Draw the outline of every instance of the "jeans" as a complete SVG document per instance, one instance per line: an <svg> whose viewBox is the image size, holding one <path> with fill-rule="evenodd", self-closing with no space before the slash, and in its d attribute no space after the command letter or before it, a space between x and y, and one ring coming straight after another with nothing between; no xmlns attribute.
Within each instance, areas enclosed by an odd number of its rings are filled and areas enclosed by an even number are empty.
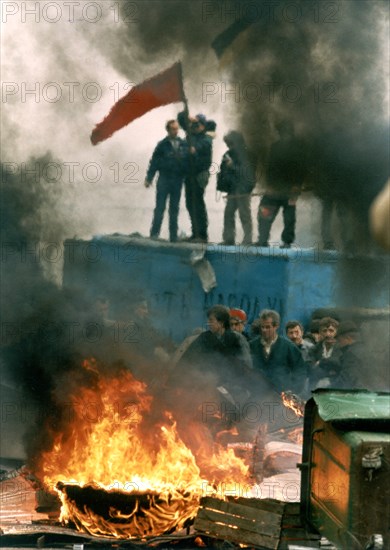
<svg viewBox="0 0 390 550"><path fill-rule="evenodd" d="M160 233L162 223L168 197L169 197L169 231L170 241L175 242L177 239L179 206L183 181L183 177L175 177L163 175L160 174L157 182L156 191L156 205L154 211L152 225L150 231L150 237L158 237Z"/></svg>
<svg viewBox="0 0 390 550"><path fill-rule="evenodd" d="M185 183L185 190L186 206L189 213L192 229L192 237L201 239L207 241L208 237L208 219L204 196L205 187L201 186L195 176L186 178Z"/></svg>

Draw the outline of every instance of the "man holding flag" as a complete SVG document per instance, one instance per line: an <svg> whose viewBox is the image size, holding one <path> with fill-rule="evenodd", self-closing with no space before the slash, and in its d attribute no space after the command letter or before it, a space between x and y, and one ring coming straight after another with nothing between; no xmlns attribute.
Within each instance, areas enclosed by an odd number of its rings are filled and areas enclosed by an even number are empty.
<svg viewBox="0 0 390 550"><path fill-rule="evenodd" d="M105 140L134 120L155 108L177 102L184 102L185 110L178 116L179 124L186 130L189 155L188 170L185 181L186 199L186 206L190 216L192 227L192 235L189 240L199 242L207 242L208 238L207 228L208 224L207 212L204 200L204 193L209 177L209 170L212 160L212 138L208 133L209 129L215 130L215 121L207 121L203 114L199 114L194 118L189 117L187 101L184 93L181 63L177 62L172 67L145 81L135 86L123 97L117 101L108 114L93 130L90 138L93 145ZM157 197L157 201L154 220L151 232L152 236L157 236L161 225L159 218L163 215L162 204L162 198ZM171 218L171 239L176 240L174 219ZM149 185L153 165L147 179L147 185Z"/></svg>
<svg viewBox="0 0 390 550"><path fill-rule="evenodd" d="M204 194L209 178L209 171L212 160L212 138L208 130L212 127L214 131L216 126L214 121L207 121L205 115L199 114L194 117L188 117L188 111L179 113L178 118L179 123L186 132L189 149L189 170L185 180L185 186L186 206L190 216L192 231L192 235L188 240L192 242L208 242L208 220L206 207L204 199Z"/></svg>

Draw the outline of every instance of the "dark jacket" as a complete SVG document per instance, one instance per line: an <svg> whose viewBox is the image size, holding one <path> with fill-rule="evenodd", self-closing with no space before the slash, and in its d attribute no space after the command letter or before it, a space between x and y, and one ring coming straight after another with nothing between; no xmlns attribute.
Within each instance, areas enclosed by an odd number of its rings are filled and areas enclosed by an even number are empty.
<svg viewBox="0 0 390 550"><path fill-rule="evenodd" d="M209 330L202 332L187 349L181 358L180 363L189 363L195 365L199 370L212 371L223 380L227 378L235 379L242 376L246 372L250 370L251 366L248 362L247 344L241 335L229 329L219 338Z"/></svg>
<svg viewBox="0 0 390 550"><path fill-rule="evenodd" d="M359 387L358 380L363 370L362 351L360 344L356 342L350 345L341 347L337 346L329 359L324 358L320 360L317 366L312 369L310 379L310 386L312 390L318 387L330 387L342 389L352 389Z"/></svg>
<svg viewBox="0 0 390 550"><path fill-rule="evenodd" d="M361 342L355 342L341 348L341 354L340 361L342 369L351 380L356 381L363 372L364 370L364 360L363 362L364 351Z"/></svg>
<svg viewBox="0 0 390 550"><path fill-rule="evenodd" d="M175 150L169 137L166 137L158 143L154 151L148 167L146 178L150 182L157 171L165 177L177 179L178 178L184 178L188 169L188 155L189 153L186 141L180 138L175 138L178 140L179 146L177 150Z"/></svg>
<svg viewBox="0 0 390 550"><path fill-rule="evenodd" d="M208 171L211 165L212 159L212 138L205 133L191 135L191 144L195 149L195 154L191 155L192 160L192 164L193 174L196 175L204 171Z"/></svg>
<svg viewBox="0 0 390 550"><path fill-rule="evenodd" d="M252 192L255 184L255 172L253 166L249 161L248 156L244 151L237 151L233 149L230 149L223 155L220 170L217 176L217 190L231 194L248 194ZM229 163L229 158L232 162L232 164Z"/></svg>
<svg viewBox="0 0 390 550"><path fill-rule="evenodd" d="M267 165L266 176L268 186L275 191L288 192L291 186L301 186L303 182L306 172L305 162L302 155L304 150L302 141L293 136L288 138L282 139L272 144Z"/></svg>
<svg viewBox="0 0 390 550"><path fill-rule="evenodd" d="M196 405L192 405L193 413L199 414L203 410L201 422L207 422L217 430L230 428L232 423L238 421L240 408L250 397L253 386L252 379L253 373L249 351L249 346L244 337L228 328L220 338L209 330L202 333L194 340L183 354L171 378L170 384L175 388L179 382L180 391L188 391L188 402L193 403L194 397ZM213 407L217 402L222 415L218 418L205 420L203 405ZM199 408L199 402L204 404Z"/></svg>
<svg viewBox="0 0 390 550"><path fill-rule="evenodd" d="M189 146L193 146L196 150L195 154L190 154L189 175L191 177L195 177L200 173L209 170L212 162L212 138L206 133L211 127L215 130L216 125L214 121L211 120L207 121L205 131L199 134L192 133L188 123L187 115L184 110L178 114L178 122L181 127L187 134L187 142Z"/></svg>
<svg viewBox="0 0 390 550"><path fill-rule="evenodd" d="M313 365L324 358L323 355L323 343L324 342L320 341L309 350L308 357L309 362ZM340 356L340 349L338 345L334 343L331 358L334 359L338 360Z"/></svg>
<svg viewBox="0 0 390 550"><path fill-rule="evenodd" d="M306 371L305 365L300 350L291 341L279 336L276 341L271 347L270 355L266 356L260 335L250 342L250 346L252 355L254 369L257 369L268 378L278 392L289 390L296 392L300 392L303 387L305 379Z"/></svg>

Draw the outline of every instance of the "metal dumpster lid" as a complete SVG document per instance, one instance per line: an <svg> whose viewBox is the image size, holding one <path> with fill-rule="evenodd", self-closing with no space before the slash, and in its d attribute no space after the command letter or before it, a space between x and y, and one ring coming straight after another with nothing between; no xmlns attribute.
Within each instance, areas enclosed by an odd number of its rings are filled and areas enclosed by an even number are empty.
<svg viewBox="0 0 390 550"><path fill-rule="evenodd" d="M377 420L381 419L386 420L390 419L390 393L384 392L374 392L363 390L352 390L318 389L313 392L313 398L318 408L318 415L325 421L366 420Z"/></svg>

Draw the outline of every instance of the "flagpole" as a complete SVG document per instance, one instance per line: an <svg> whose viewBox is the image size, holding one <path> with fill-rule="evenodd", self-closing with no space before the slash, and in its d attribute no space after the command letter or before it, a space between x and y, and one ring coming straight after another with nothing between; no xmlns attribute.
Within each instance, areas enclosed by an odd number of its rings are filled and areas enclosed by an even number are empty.
<svg viewBox="0 0 390 550"><path fill-rule="evenodd" d="M190 125L188 100L185 93L184 88L184 82L182 72L182 66L180 62L180 71L181 81L183 85L183 94L184 114L186 123L185 126L186 140L188 145L189 151L189 178L190 186L189 193L193 195L192 202L195 212L197 209L195 196L194 181L194 161L193 156L191 150L193 141L192 138ZM197 215L190 215L191 219L191 224L194 224L192 230L196 235L198 232L198 227Z"/></svg>
<svg viewBox="0 0 390 550"><path fill-rule="evenodd" d="M182 83L183 101L184 106L185 128L184 128L186 135L186 139L189 149L192 147L192 140L190 128L189 113L188 100L184 88L184 84L182 68L181 61L179 64L180 75L180 79ZM193 173L193 161L191 153L190 156L190 175L194 174Z"/></svg>

